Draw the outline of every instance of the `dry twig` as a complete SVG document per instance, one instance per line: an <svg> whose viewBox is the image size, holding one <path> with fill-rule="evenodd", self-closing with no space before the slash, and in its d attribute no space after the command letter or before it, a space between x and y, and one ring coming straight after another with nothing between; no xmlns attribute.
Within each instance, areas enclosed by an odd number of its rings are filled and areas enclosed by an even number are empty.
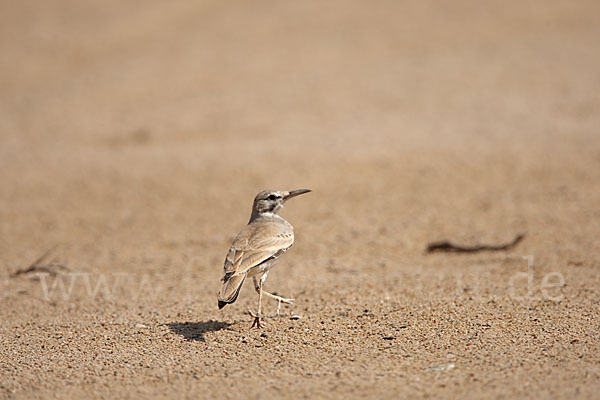
<svg viewBox="0 0 600 400"><path fill-rule="evenodd" d="M449 241L434 242L429 244L426 249L426 253L441 252L450 252L473 253L483 251L507 251L514 247L525 237L524 233L517 235L511 242L498 245L478 245L470 246L456 245Z"/></svg>

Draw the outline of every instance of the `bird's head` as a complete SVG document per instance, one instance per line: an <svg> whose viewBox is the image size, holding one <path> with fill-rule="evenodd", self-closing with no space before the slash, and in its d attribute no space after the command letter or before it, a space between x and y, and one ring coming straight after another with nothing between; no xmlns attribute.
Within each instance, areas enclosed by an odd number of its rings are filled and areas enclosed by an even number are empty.
<svg viewBox="0 0 600 400"><path fill-rule="evenodd" d="M271 214L278 215L285 202L294 197L311 191L307 189L301 189L297 190L287 191L265 190L257 194L254 201L251 220L263 214Z"/></svg>

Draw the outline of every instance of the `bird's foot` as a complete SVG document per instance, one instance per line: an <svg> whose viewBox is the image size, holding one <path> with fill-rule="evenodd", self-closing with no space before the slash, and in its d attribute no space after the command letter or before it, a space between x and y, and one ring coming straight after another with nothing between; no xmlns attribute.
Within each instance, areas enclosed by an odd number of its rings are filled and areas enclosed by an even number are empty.
<svg viewBox="0 0 600 400"><path fill-rule="evenodd" d="M255 327L255 325L258 329L262 329L265 325L264 321L261 321L261 317L250 310L248 311L250 315L250 316L254 318L254 320L251 326L251 329Z"/></svg>
<svg viewBox="0 0 600 400"><path fill-rule="evenodd" d="M280 311L282 302L283 303L288 304L292 304L294 303L294 299L288 299L277 296L276 300L278 300L277 315L278 316L280 316Z"/></svg>

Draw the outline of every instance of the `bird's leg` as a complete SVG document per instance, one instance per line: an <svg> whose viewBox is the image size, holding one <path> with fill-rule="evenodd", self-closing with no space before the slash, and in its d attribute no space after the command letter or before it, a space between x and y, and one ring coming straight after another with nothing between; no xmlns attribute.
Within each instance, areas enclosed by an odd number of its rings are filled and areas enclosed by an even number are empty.
<svg viewBox="0 0 600 400"><path fill-rule="evenodd" d="M262 293L268 297L269 297L277 301L278 301L277 314L279 317L280 313L281 303L290 304L294 303L294 299L290 299L281 297L282 296L275 295L266 291L262 290ZM261 278L261 283L259 287L259 280L254 277L253 276L254 286L255 284L255 289L257 293L261 291L262 287L262 280Z"/></svg>
<svg viewBox="0 0 600 400"><path fill-rule="evenodd" d="M258 301L257 314L254 314L250 311L249 311L251 316L254 317L254 321L251 327L252 328L255 326L260 329L263 327L260 320L262 315L261 309L262 307L262 293L263 295L262 286L263 282L262 278L257 284L257 279L254 279L255 284L258 288Z"/></svg>

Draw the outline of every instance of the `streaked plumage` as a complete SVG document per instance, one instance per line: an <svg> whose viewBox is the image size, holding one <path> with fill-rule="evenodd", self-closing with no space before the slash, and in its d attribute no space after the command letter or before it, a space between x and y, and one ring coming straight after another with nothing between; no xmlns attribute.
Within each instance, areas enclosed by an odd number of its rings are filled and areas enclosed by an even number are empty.
<svg viewBox="0 0 600 400"><path fill-rule="evenodd" d="M287 200L300 194L309 192L309 190L303 189L289 192L285 191L274 191L270 190L261 192L255 197L250 221L235 238L226 257L224 265L224 275L222 279L222 286L218 294L218 304L219 308L236 301L242 286L247 277L253 277L255 288L259 295L258 314L251 313L255 319L253 326L256 325L260 328L261 303L262 293L280 302L291 303L294 299L285 299L262 290L262 285L270 269L275 266L281 256L294 242L293 226L280 216L279 212Z"/></svg>

